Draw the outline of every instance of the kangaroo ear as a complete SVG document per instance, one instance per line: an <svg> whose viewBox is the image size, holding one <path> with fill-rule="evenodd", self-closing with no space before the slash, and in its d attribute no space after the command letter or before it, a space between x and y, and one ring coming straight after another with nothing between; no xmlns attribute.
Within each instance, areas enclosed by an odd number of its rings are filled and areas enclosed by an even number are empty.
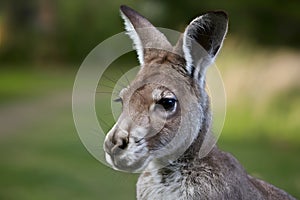
<svg viewBox="0 0 300 200"><path fill-rule="evenodd" d="M144 65L144 51L146 48L150 48L167 50L171 51L172 50L172 46L167 39L164 34L163 34L157 29L144 17L132 9L126 6L122 5L120 8L121 16L123 19L125 24L125 28L127 32L127 33L133 41L134 45L135 50L136 49L138 56L139 61L142 66Z"/></svg>
<svg viewBox="0 0 300 200"><path fill-rule="evenodd" d="M228 18L226 13L222 11L218 11L214 12L209 12L193 20L187 27L184 33L183 38L183 44L182 48L186 62L187 71L189 72L191 76L196 78L203 82L205 75L206 69L210 64L212 64L220 49L227 31L228 25Z"/></svg>

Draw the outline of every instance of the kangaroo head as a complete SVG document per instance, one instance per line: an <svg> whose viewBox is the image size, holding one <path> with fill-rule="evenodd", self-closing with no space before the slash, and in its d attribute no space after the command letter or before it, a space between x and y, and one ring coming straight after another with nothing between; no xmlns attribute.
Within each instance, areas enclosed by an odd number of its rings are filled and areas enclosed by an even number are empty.
<svg viewBox="0 0 300 200"><path fill-rule="evenodd" d="M206 69L214 60L219 51L226 33L228 21L226 13L220 11L207 13L195 19L189 24L174 48L169 42L166 37L145 18L129 7L121 6L121 15L125 22L127 33L133 41L141 67L136 77L127 88L123 89L119 95L123 106L121 115L106 137L104 147L106 154L106 160L116 169L133 172L144 170L151 163L158 163L158 161L171 162L186 151L197 138L205 136L209 129L211 121L211 115L209 98L205 89L205 75Z"/></svg>

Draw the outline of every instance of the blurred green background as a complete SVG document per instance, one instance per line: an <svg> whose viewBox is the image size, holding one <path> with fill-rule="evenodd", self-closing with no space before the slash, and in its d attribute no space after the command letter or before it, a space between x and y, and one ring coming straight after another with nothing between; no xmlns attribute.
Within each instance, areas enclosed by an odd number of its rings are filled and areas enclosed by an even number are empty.
<svg viewBox="0 0 300 200"><path fill-rule="evenodd" d="M175 2L170 0L110 1L32 0L28 1L16 0L1 0L0 5L0 199L6 200L63 199L134 199L137 175L116 172L97 161L88 153L80 141L74 126L71 107L72 88L76 73L82 61L94 47L107 38L124 30L119 14L119 6L124 3L134 8L144 15L157 26L182 31L188 22L203 12L210 10L226 10L230 18L230 26L228 35L218 59L217 64L222 74L227 94L228 106L224 129L218 143L219 147L230 152L238 158L250 174L263 179L287 191L300 199L300 72L300 1L290 0L284 2L272 0L224 1L219 0L205 1L188 0ZM107 73L115 79L122 75L118 68L121 64L124 71L138 64L133 51L115 63L117 73ZM108 129L114 122L108 118L103 120ZM98 104L100 116L103 108Z"/></svg>

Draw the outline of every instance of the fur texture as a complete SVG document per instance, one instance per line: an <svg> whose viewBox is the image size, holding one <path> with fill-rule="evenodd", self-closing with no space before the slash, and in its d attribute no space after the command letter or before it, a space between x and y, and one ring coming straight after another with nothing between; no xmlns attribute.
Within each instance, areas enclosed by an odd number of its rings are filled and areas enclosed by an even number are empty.
<svg viewBox="0 0 300 200"><path fill-rule="evenodd" d="M123 106L123 110L117 122L107 135L104 146L107 161L112 165L114 169L132 172L144 172L140 175L137 185L137 200L189 200L210 199L239 200L267 199L272 200L295 199L285 192L265 182L249 176L244 169L232 155L221 151L216 146L204 157L199 158L199 152L204 143L206 137L212 136L211 129L212 114L210 108L210 100L205 88L205 75L207 67L213 62L219 51L227 31L228 21L227 15L221 11L207 13L193 20L188 26L175 47L172 47L165 37L149 22L145 18L126 6L122 6L121 11L128 33L133 40L142 67L131 84L120 93Z"/></svg>

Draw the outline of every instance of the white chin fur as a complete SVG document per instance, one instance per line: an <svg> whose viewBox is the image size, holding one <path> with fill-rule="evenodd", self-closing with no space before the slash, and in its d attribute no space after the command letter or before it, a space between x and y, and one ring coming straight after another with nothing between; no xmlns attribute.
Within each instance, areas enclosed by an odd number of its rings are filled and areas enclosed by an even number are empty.
<svg viewBox="0 0 300 200"><path fill-rule="evenodd" d="M105 158L107 163L114 168L115 168L113 164L113 162L110 155L106 153L105 154Z"/></svg>

